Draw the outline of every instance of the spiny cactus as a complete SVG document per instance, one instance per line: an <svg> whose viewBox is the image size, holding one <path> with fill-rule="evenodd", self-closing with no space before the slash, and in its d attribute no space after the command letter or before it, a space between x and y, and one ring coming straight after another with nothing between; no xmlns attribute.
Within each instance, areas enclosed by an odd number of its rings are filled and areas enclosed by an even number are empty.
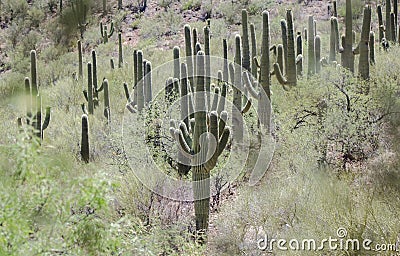
<svg viewBox="0 0 400 256"><path fill-rule="evenodd" d="M261 87L265 92L270 101L271 96L271 92L270 88L271 86L270 63L270 53L269 55L270 47L270 33L269 16L269 12L267 11L263 11L262 16L262 39L260 67L260 75L259 82Z"/></svg>
<svg viewBox="0 0 400 256"><path fill-rule="evenodd" d="M385 37L384 33L385 29L383 23L382 7L379 3L377 6L378 21L379 39L380 44Z"/></svg>
<svg viewBox="0 0 400 256"><path fill-rule="evenodd" d="M87 164L89 161L89 150L90 152L89 145L89 127L88 116L85 114L82 115L82 119L81 144L81 150L80 152L82 160L86 162Z"/></svg>
<svg viewBox="0 0 400 256"><path fill-rule="evenodd" d="M288 34L287 29L288 31L287 23L285 19L281 19L280 23L281 25L281 34L283 50L283 58L282 65L280 62L280 67L282 75L285 75L286 73L286 67L288 64L288 53L287 49L288 45Z"/></svg>
<svg viewBox="0 0 400 256"><path fill-rule="evenodd" d="M180 48L177 46L176 45L173 49L173 55L174 73L174 78L180 78L180 71L181 67L180 62Z"/></svg>
<svg viewBox="0 0 400 256"><path fill-rule="evenodd" d="M243 52L242 67L247 70L250 71L251 71L250 54L249 39L248 26L248 13L246 9L242 9L242 44Z"/></svg>
<svg viewBox="0 0 400 256"><path fill-rule="evenodd" d="M280 84L284 86L288 85L289 86L295 86L297 83L296 61L295 50L294 39L293 16L291 10L287 10L286 14L287 32L287 48L283 51L287 53L287 61L285 65L286 67L286 79L283 75L281 68L278 63L274 63L274 72Z"/></svg>
<svg viewBox="0 0 400 256"><path fill-rule="evenodd" d="M321 40L319 35L318 34L315 38L314 47L315 45L315 49L316 67L316 72L317 74L320 73L321 69Z"/></svg>
<svg viewBox="0 0 400 256"><path fill-rule="evenodd" d="M210 202L210 172L215 166L219 157L228 143L230 132L229 128L225 126L227 115L225 111L219 118L217 111L210 112L209 123L207 126L207 114L204 110L206 106L205 83L204 77L205 73L204 65L205 61L204 52L200 51L197 56L196 65L197 74L196 85L196 107L193 137L191 139L187 132L188 130L184 122L180 123L178 128L172 127L170 129L171 134L177 142L182 153L192 161L192 176L194 197L196 226L196 231L204 235L208 228ZM215 152L208 152L209 145L214 142L216 148ZM208 131L211 135L203 137ZM211 156L208 160L207 161L207 156Z"/></svg>
<svg viewBox="0 0 400 256"><path fill-rule="evenodd" d="M224 57L223 64L223 79L224 81L228 81L229 77L228 57L228 51L227 40L225 39L223 39L223 59Z"/></svg>
<svg viewBox="0 0 400 256"><path fill-rule="evenodd" d="M83 35L86 30L88 23L86 19L88 9L87 5L82 1L84 0L78 0L76 1L71 1L71 6L74 19L80 32L81 40L83 37Z"/></svg>
<svg viewBox="0 0 400 256"><path fill-rule="evenodd" d="M144 90L145 99L145 103L148 104L152 101L152 65L150 61L146 61L145 68L144 66L145 71L144 82L145 89Z"/></svg>
<svg viewBox="0 0 400 256"><path fill-rule="evenodd" d="M94 50L93 49L91 53L92 55L92 76L93 94L93 107L96 108L99 104L99 99L98 94L99 90L98 86L97 67L97 62L96 51Z"/></svg>
<svg viewBox="0 0 400 256"><path fill-rule="evenodd" d="M211 67L210 48L210 30L209 26L205 26L204 29L204 42L205 62L205 70L206 74L205 81L206 92L209 94L211 90ZM207 104L209 110L210 108L210 100L208 96L207 100Z"/></svg>
<svg viewBox="0 0 400 256"><path fill-rule="evenodd" d="M111 121L111 111L110 106L109 89L109 84L107 79L104 79L102 85L104 92L104 115L107 119L109 124Z"/></svg>
<svg viewBox="0 0 400 256"><path fill-rule="evenodd" d="M307 37L308 55L308 73L307 71L308 77L309 77L315 74L316 66L315 50L314 41L314 17L310 15L308 19L308 33Z"/></svg>
<svg viewBox="0 0 400 256"><path fill-rule="evenodd" d="M391 31L390 33L391 37L391 41L394 42L396 42L396 26L395 17L394 13L391 13L390 16L390 27Z"/></svg>
<svg viewBox="0 0 400 256"><path fill-rule="evenodd" d="M118 67L121 68L123 67L123 56L122 39L122 35L120 31L118 34Z"/></svg>
<svg viewBox="0 0 400 256"><path fill-rule="evenodd" d="M342 37L342 41L344 41L344 45L342 42L342 46L339 52L341 53L341 60L343 67L348 69L349 70L353 73L354 73L354 64L353 43L353 37L352 22L353 18L352 13L352 9L351 0L346 0L346 9L345 30L345 35L343 39Z"/></svg>
<svg viewBox="0 0 400 256"><path fill-rule="evenodd" d="M184 27L185 43L185 47L186 59L188 75L190 83L191 91L194 91L194 68L193 54L192 47L191 42L192 44L191 37L191 29L189 25L187 23Z"/></svg>
<svg viewBox="0 0 400 256"><path fill-rule="evenodd" d="M303 72L303 61L302 57L303 53L303 46L301 33L300 31L297 35L296 40L296 66L297 76L302 76Z"/></svg>
<svg viewBox="0 0 400 256"><path fill-rule="evenodd" d="M37 70L36 51L32 49L30 53L31 61L31 83L29 86L29 79L25 78L25 89L28 93L28 87L31 93L30 100L31 108L30 106L31 111L34 111L33 103L36 101L35 108L36 112L32 119L32 125L35 130L35 135L43 141L43 131L48 127L50 120L50 107L46 107L45 118L42 124L42 100L41 96L39 92L39 85L37 81ZM27 112L28 120L32 115L28 109L30 107L27 107Z"/></svg>
<svg viewBox="0 0 400 256"><path fill-rule="evenodd" d="M257 70L257 64L256 59L254 59L257 55L257 45L256 36L255 27L253 23L251 23L250 26L251 44L251 70L253 77L257 79L258 75Z"/></svg>
<svg viewBox="0 0 400 256"><path fill-rule="evenodd" d="M144 95L143 72L143 52L139 50L137 53L138 63L137 67L137 71L138 77L137 76L138 81L134 91L135 92L134 95L136 97L137 107L138 111L141 111L143 109L144 105Z"/></svg>
<svg viewBox="0 0 400 256"><path fill-rule="evenodd" d="M390 19L391 11L391 0L386 0L386 5L385 3L386 11L385 15L386 19L386 27L385 32L386 30L386 36L385 36L387 40L392 40L392 36L391 34L392 30L391 25L391 17Z"/></svg>
<svg viewBox="0 0 400 256"><path fill-rule="evenodd" d="M79 79L82 79L83 77L83 60L82 47L81 40L79 40L77 41L78 51L78 74Z"/></svg>
<svg viewBox="0 0 400 256"><path fill-rule="evenodd" d="M88 104L88 112L89 114L93 114L94 112L94 108L93 93L93 89L92 70L92 65L89 61L87 64L88 80L88 85L87 92L84 91L84 94L87 100Z"/></svg>
<svg viewBox="0 0 400 256"><path fill-rule="evenodd" d="M363 18L363 23L362 28L361 39L356 49L354 49L354 54L360 54L358 72L359 70L359 74L362 79L369 79L370 74L369 70L370 62L370 50L369 46L370 36L371 12L371 7L367 5L364 9Z"/></svg>
<svg viewBox="0 0 400 256"><path fill-rule="evenodd" d="M375 35L373 31L370 31L369 40L370 56L370 64L373 65L375 64Z"/></svg>
<svg viewBox="0 0 400 256"><path fill-rule="evenodd" d="M235 66L234 70L233 96L232 117L232 128L233 136L235 140L240 143L243 141L243 124L241 115L240 111L242 110L242 91L241 93L242 85L242 70L235 70L236 69L241 69L242 65L242 58L241 39L240 35L236 35L235 40Z"/></svg>
<svg viewBox="0 0 400 256"><path fill-rule="evenodd" d="M337 52L339 49L339 39L338 22L336 17L331 17L330 22L330 26L331 30L330 31L330 47L329 58L329 62L335 62L336 60L336 56Z"/></svg>
<svg viewBox="0 0 400 256"><path fill-rule="evenodd" d="M113 35L114 31L114 24L115 23L111 22L110 31L108 31L107 25L103 25L102 21L101 23L100 21L100 30L102 39L104 44L108 43L108 39Z"/></svg>

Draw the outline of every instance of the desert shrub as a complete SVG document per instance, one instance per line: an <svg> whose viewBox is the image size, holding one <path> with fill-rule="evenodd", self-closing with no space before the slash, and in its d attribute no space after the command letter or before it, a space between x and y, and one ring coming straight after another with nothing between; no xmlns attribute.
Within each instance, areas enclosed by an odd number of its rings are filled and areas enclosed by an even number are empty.
<svg viewBox="0 0 400 256"><path fill-rule="evenodd" d="M184 10L194 10L192 11L200 10L200 9L202 5L202 1L196 0L189 0L185 2L182 5L181 9Z"/></svg>

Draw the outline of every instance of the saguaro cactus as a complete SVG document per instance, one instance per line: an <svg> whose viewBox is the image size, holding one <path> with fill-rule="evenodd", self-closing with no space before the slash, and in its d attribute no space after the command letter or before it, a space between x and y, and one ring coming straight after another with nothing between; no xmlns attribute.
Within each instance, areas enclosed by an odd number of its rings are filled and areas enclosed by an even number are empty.
<svg viewBox="0 0 400 256"><path fill-rule="evenodd" d="M242 91L241 93L242 87L242 70L235 70L234 75L233 97L232 116L232 126L233 136L235 140L240 144L243 140L243 126L242 117L240 112L242 108ZM240 69L242 66L242 58L241 39L240 35L236 35L235 40L235 69Z"/></svg>
<svg viewBox="0 0 400 256"><path fill-rule="evenodd" d="M307 37L308 55L308 70L307 72L309 78L311 76L316 73L315 72L316 69L315 64L316 64L314 40L314 18L311 14L308 19L308 33Z"/></svg>
<svg viewBox="0 0 400 256"><path fill-rule="evenodd" d="M371 7L367 5L364 9L363 18L363 23L362 27L361 40L358 45L356 49L354 49L354 53L356 54L360 53L358 72L359 70L359 74L362 79L369 79L370 71L369 73L370 59L370 50L369 45L370 39L370 35L371 13Z"/></svg>
<svg viewBox="0 0 400 256"><path fill-rule="evenodd" d="M370 63L371 65L375 64L375 35L373 31L370 31L369 40L370 56Z"/></svg>
<svg viewBox="0 0 400 256"><path fill-rule="evenodd" d="M349 69L353 74L354 72L354 62L353 45L353 41L352 20L352 9L351 0L346 0L346 9L345 30L345 34L344 39L341 40L344 41L344 46L342 43L342 47L339 51L343 54L341 56L341 60L343 67Z"/></svg>
<svg viewBox="0 0 400 256"><path fill-rule="evenodd" d="M88 116L85 114L83 114L82 117L82 126L81 145L81 149L80 153L83 161L85 161L87 164L89 161L89 127Z"/></svg>
<svg viewBox="0 0 400 256"><path fill-rule="evenodd" d="M242 42L243 54L242 67L247 70L250 71L251 71L250 60L250 49L249 42L248 23L248 13L246 9L242 9Z"/></svg>
<svg viewBox="0 0 400 256"><path fill-rule="evenodd" d="M379 42L381 43L382 41L385 37L384 33L385 29L383 23L382 7L379 3L377 6L378 21L379 29L378 27L379 31Z"/></svg>
<svg viewBox="0 0 400 256"><path fill-rule="evenodd" d="M294 35L293 22L293 18L291 10L287 10L286 16L287 20L286 19L287 27L287 49L283 49L287 54L286 70L286 74L287 78L283 76L281 69L278 63L274 63L274 71L276 76L278 80L283 86L287 85L291 86L295 86L297 83L296 59L295 52Z"/></svg>
<svg viewBox="0 0 400 256"><path fill-rule="evenodd" d="M118 54L119 52L118 57L119 55L118 60L118 67L121 68L123 67L123 56L122 39L122 35L120 31L118 34Z"/></svg>
<svg viewBox="0 0 400 256"><path fill-rule="evenodd" d="M189 25L187 23L184 27L185 41L185 45L186 59L188 75L190 83L191 89L191 91L194 91L194 73L193 56L191 42L191 29Z"/></svg>
<svg viewBox="0 0 400 256"><path fill-rule="evenodd" d="M386 0L386 6L385 4L386 10L385 16L386 18L386 39L388 40L392 40L392 36L391 31L392 33L391 22L391 17L390 19L391 13L391 0Z"/></svg>
<svg viewBox="0 0 400 256"><path fill-rule="evenodd" d="M107 79L104 79L102 85L104 92L104 116L107 118L108 122L111 122L111 111L110 106L109 89L109 84Z"/></svg>
<svg viewBox="0 0 400 256"><path fill-rule="evenodd" d="M103 25L102 21L101 23L100 21L100 30L102 38L103 38L103 42L104 44L108 43L108 39L113 35L114 31L114 24L112 21L111 24L110 31L108 31L107 25Z"/></svg>
<svg viewBox="0 0 400 256"><path fill-rule="evenodd" d="M79 79L82 79L83 77L83 58L82 49L82 45L80 40L77 41L78 49L78 69Z"/></svg>
<svg viewBox="0 0 400 256"><path fill-rule="evenodd" d="M219 118L217 111L210 112L209 123L207 124L205 85L205 81L204 77L205 73L204 64L205 61L204 52L200 51L197 56L196 64L197 68L196 91L196 95L195 120L193 138L190 139L186 125L182 121L178 128L171 127L170 132L177 142L182 153L192 161L192 176L195 208L196 230L201 234L205 234L208 228L210 202L210 172L216 165L218 157L220 156L227 144L230 134L229 128L225 126L227 115L225 111ZM215 144L215 152L209 152L209 145ZM207 132L211 134L207 136L203 136ZM208 160L207 161L207 156L211 156Z"/></svg>
<svg viewBox="0 0 400 256"><path fill-rule="evenodd" d="M339 49L339 39L338 22L336 17L331 17L330 22L330 29L331 27L330 34L330 44L329 61L332 62L336 61L336 56L337 52Z"/></svg>

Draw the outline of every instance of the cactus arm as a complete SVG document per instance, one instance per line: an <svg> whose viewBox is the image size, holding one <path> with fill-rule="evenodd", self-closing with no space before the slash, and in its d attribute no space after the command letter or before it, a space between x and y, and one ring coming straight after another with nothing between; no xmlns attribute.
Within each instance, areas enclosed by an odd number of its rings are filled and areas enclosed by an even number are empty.
<svg viewBox="0 0 400 256"><path fill-rule="evenodd" d="M274 63L274 66L273 64L275 75L279 83L282 85L284 90L289 91L289 87L287 87L288 82L287 79L285 79L281 72L281 70L278 63Z"/></svg>
<svg viewBox="0 0 400 256"><path fill-rule="evenodd" d="M104 31L103 24L104 23L100 22L100 27L101 37L104 38Z"/></svg>
<svg viewBox="0 0 400 256"><path fill-rule="evenodd" d="M225 127L222 133L220 141L219 140L218 147L217 156L220 156L227 145L229 140L230 134L230 129L227 127Z"/></svg>
<svg viewBox="0 0 400 256"><path fill-rule="evenodd" d="M259 99L260 94L256 91L255 87L250 79L250 77L248 73L247 72L243 72L243 76L244 84L251 96L255 98L255 99Z"/></svg>
<svg viewBox="0 0 400 256"><path fill-rule="evenodd" d="M124 82L123 84L125 96L128 102L130 101L130 96L128 87L127 83Z"/></svg>
<svg viewBox="0 0 400 256"><path fill-rule="evenodd" d="M252 104L251 99L248 99L245 105L241 111L241 114L244 114L248 112L249 111Z"/></svg>
<svg viewBox="0 0 400 256"><path fill-rule="evenodd" d="M87 102L88 100L88 94L87 90L83 90L83 94L85 99L86 99Z"/></svg>
<svg viewBox="0 0 400 256"><path fill-rule="evenodd" d="M189 134L188 128L187 127L185 123L184 122L180 122L179 125L179 129L182 133L184 139L187 144L190 148L190 144L191 146L193 142Z"/></svg>
<svg viewBox="0 0 400 256"><path fill-rule="evenodd" d="M108 38L109 38L113 35L114 31L114 24L112 20L110 30L108 34Z"/></svg>
<svg viewBox="0 0 400 256"><path fill-rule="evenodd" d="M220 91L219 87L215 87L214 92L213 102L212 104L211 111L216 111L218 108L219 99L220 97L219 98Z"/></svg>
<svg viewBox="0 0 400 256"><path fill-rule="evenodd" d="M189 146L186 142L180 129L175 129L171 127L170 130L173 129L174 129L174 137L177 142L178 142L177 144L180 151L186 158L192 159L193 157L193 155Z"/></svg>
<svg viewBox="0 0 400 256"><path fill-rule="evenodd" d="M86 162L87 164L89 161L89 129L88 116L85 114L83 114L82 117L82 126L81 145L81 154L82 160Z"/></svg>

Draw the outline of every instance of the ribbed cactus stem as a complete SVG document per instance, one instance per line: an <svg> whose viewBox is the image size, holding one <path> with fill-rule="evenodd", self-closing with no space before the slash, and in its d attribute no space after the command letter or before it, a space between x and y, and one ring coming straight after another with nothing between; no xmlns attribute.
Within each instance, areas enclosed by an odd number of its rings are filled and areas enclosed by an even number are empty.
<svg viewBox="0 0 400 256"><path fill-rule="evenodd" d="M180 55L180 48L177 46L176 45L173 49L173 57L174 71L174 78L180 78L180 67L181 69L180 63L180 59L179 61Z"/></svg>
<svg viewBox="0 0 400 256"><path fill-rule="evenodd" d="M109 123L111 120L110 106L109 89L109 84L107 79L104 79L102 87L103 87L104 93L104 115L107 119Z"/></svg>
<svg viewBox="0 0 400 256"><path fill-rule="evenodd" d="M251 71L250 54L249 39L248 26L248 13L246 9L242 9L242 46L243 52L242 67L247 70L250 71Z"/></svg>
<svg viewBox="0 0 400 256"><path fill-rule="evenodd" d="M371 14L371 7L367 5L364 9L363 18L363 23L362 27L361 40L358 46L360 56L359 61L359 69L358 67L359 74L362 79L369 79L370 75L370 69L369 71L370 61L370 49L369 44L370 40L370 36Z"/></svg>
<svg viewBox="0 0 400 256"><path fill-rule="evenodd" d="M337 18L338 17L337 12L337 1L335 0L333 2L333 16Z"/></svg>
<svg viewBox="0 0 400 256"><path fill-rule="evenodd" d="M391 31L392 33L391 22L391 0L386 0L386 6L385 4L386 10L386 14L385 12L386 20L386 39L388 40L392 40L392 36Z"/></svg>
<svg viewBox="0 0 400 256"><path fill-rule="evenodd" d="M353 44L353 37L352 22L353 18L352 13L352 7L351 0L346 0L346 8L345 29L345 35L343 49L342 59L343 67L348 69L349 70L353 73L354 73L354 65Z"/></svg>
<svg viewBox="0 0 400 256"><path fill-rule="evenodd" d="M241 115L242 103L242 91L241 93L242 85L242 71L240 70L242 66L242 58L241 39L240 35L236 35L235 40L235 70L233 92L232 120L232 124L233 136L235 140L240 144L243 140L243 124Z"/></svg>
<svg viewBox="0 0 400 256"><path fill-rule="evenodd" d="M193 56L191 42L191 29L189 25L188 24L184 26L185 41L185 45L186 59L188 75L190 83L191 90L193 93L194 89L194 81L193 77L194 73Z"/></svg>
<svg viewBox="0 0 400 256"><path fill-rule="evenodd" d="M186 63L182 63L181 65L180 90L180 119L185 123L186 127L189 127L189 106L188 95L189 93L187 71L187 67Z"/></svg>
<svg viewBox="0 0 400 256"><path fill-rule="evenodd" d="M336 17L331 17L330 22L330 45L329 58L329 62L333 62L336 61L337 40L337 37L336 39L337 34L335 30L335 20L337 24L337 20Z"/></svg>
<svg viewBox="0 0 400 256"><path fill-rule="evenodd" d="M384 33L383 16L382 11L382 7L379 3L377 6L378 22L379 38L379 39L380 44L385 36Z"/></svg>
<svg viewBox="0 0 400 256"><path fill-rule="evenodd" d="M92 55L92 76L93 94L93 105L95 109L97 105L98 106L98 85L97 66L97 62L96 51L94 50L93 49L91 53Z"/></svg>
<svg viewBox="0 0 400 256"><path fill-rule="evenodd" d="M254 59L257 55L257 45L256 36L255 27L253 23L251 23L250 26L251 45L251 70L253 77L257 79L258 75L257 68L257 64L255 59Z"/></svg>
<svg viewBox="0 0 400 256"><path fill-rule="evenodd" d="M137 107L138 111L141 111L143 109L144 105L144 87L143 74L144 76L143 69L143 53L140 49L137 53L137 76L138 82L136 87L137 97Z"/></svg>
<svg viewBox="0 0 400 256"><path fill-rule="evenodd" d="M284 48L282 44L278 44L277 49L277 58L276 62L279 66L282 73L283 72L281 68L282 67L283 69L284 65ZM283 73L282 74L283 76Z"/></svg>
<svg viewBox="0 0 400 256"><path fill-rule="evenodd" d="M308 77L309 77L315 74L316 67L315 66L316 59L315 56L314 37L314 18L313 16L309 16L308 21L308 33L307 37L308 55L308 73L307 71Z"/></svg>
<svg viewBox="0 0 400 256"><path fill-rule="evenodd" d="M302 76L303 72L303 56L302 58L303 52L302 39L301 32L299 32L296 38L296 68L297 74L298 76Z"/></svg>
<svg viewBox="0 0 400 256"><path fill-rule="evenodd" d="M375 35L373 31L370 31L369 40L370 56L370 64L373 65L375 64Z"/></svg>
<svg viewBox="0 0 400 256"><path fill-rule="evenodd" d="M205 80L205 84L207 95L210 95L211 89L211 70L210 43L210 28L207 26L205 26L204 29L204 41L205 65L205 76L206 74ZM210 103L211 105L210 98L211 97L207 97L207 106L209 110L210 108Z"/></svg>
<svg viewBox="0 0 400 256"><path fill-rule="evenodd" d="M88 116L85 114L82 115L82 119L81 144L81 149L80 153L83 161L85 161L87 164L89 161L89 150L90 152L89 145L89 127Z"/></svg>
<svg viewBox="0 0 400 256"><path fill-rule="evenodd" d="M123 54L122 39L122 35L120 31L118 34L118 67L121 68L123 67Z"/></svg>
<svg viewBox="0 0 400 256"><path fill-rule="evenodd" d="M32 92L34 96L36 96L38 92L37 74L37 67L36 56L36 52L35 50L31 50L30 54L31 66L30 64L31 70L31 80Z"/></svg>
<svg viewBox="0 0 400 256"><path fill-rule="evenodd" d="M269 53L270 49L270 33L269 16L269 12L267 11L263 11L262 16L262 44L261 49L260 72L260 80L259 78L261 88L264 90L270 101L271 97L271 93L270 86L271 88L270 61L270 57Z"/></svg>
<svg viewBox="0 0 400 256"><path fill-rule="evenodd" d="M289 85L293 86L297 84L296 60L295 49L294 36L293 15L291 10L287 10L286 15L288 33L287 42L287 49L284 50L287 52L287 59L285 65L287 77Z"/></svg>
<svg viewBox="0 0 400 256"><path fill-rule="evenodd" d="M92 65L90 62L87 64L88 80L88 88L87 92L88 110L89 114L93 114L94 110L93 95L93 88L92 71Z"/></svg>
<svg viewBox="0 0 400 256"><path fill-rule="evenodd" d="M228 59L228 51L227 40L225 39L223 39L223 59L224 57L223 64L223 80L226 82L228 82L229 78L229 74Z"/></svg>
<svg viewBox="0 0 400 256"><path fill-rule="evenodd" d="M391 23L390 27L391 31L390 33L391 37L391 41L396 42L396 28L395 17L394 13L391 13L390 16L390 25Z"/></svg>
<svg viewBox="0 0 400 256"><path fill-rule="evenodd" d="M30 119L32 116L32 90L29 78L27 77L26 76L24 80L25 84L25 87L24 87L26 107L27 124L29 124L31 120Z"/></svg>
<svg viewBox="0 0 400 256"><path fill-rule="evenodd" d="M82 45L81 40L79 40L77 41L78 51L78 76L80 80L83 78L83 62Z"/></svg>
<svg viewBox="0 0 400 256"><path fill-rule="evenodd" d="M317 74L320 73L321 69L321 40L319 35L318 34L315 38L315 50L316 66L316 72Z"/></svg>
<svg viewBox="0 0 400 256"><path fill-rule="evenodd" d="M150 103L152 100L152 65L150 61L148 61L146 62L145 71L145 103Z"/></svg>
<svg viewBox="0 0 400 256"><path fill-rule="evenodd" d="M288 59L287 61L288 55L288 50L287 52L288 44L288 36L287 32L288 28L287 27L287 23L285 19L283 19L280 21L281 29L281 33L283 49L283 65L281 66L280 67L282 72L282 76L286 74L286 67L288 64ZM281 63L279 64L281 65Z"/></svg>

